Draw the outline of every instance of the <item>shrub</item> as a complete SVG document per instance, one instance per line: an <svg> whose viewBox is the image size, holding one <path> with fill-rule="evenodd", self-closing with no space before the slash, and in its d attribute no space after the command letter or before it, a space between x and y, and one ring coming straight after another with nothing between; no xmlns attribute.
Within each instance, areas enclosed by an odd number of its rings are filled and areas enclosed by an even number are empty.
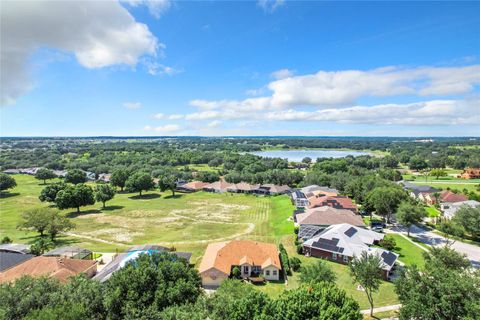
<svg viewBox="0 0 480 320"><path fill-rule="evenodd" d="M290 257L289 263L292 270L296 272L297 271L300 269L301 265L301 261L300 259L296 257L292 257L291 259Z"/></svg>
<svg viewBox="0 0 480 320"><path fill-rule="evenodd" d="M396 247L396 242L394 238L387 236L383 238L385 239L380 240L379 243L380 246L385 249L391 251Z"/></svg>
<svg viewBox="0 0 480 320"><path fill-rule="evenodd" d="M297 253L299 254L303 254L303 246L300 244L296 246Z"/></svg>
<svg viewBox="0 0 480 320"><path fill-rule="evenodd" d="M238 279L239 277L240 279L241 273L240 269L236 266L232 269L232 275L233 277Z"/></svg>
<svg viewBox="0 0 480 320"><path fill-rule="evenodd" d="M282 266L283 269L286 274L291 275L291 271L290 268L288 255L282 243L279 246L280 255Z"/></svg>

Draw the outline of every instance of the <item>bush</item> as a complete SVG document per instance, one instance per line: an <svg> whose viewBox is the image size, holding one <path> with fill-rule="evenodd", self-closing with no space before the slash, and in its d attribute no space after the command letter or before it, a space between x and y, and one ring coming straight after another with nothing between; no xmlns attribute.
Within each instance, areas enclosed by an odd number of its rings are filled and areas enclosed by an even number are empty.
<svg viewBox="0 0 480 320"><path fill-rule="evenodd" d="M239 279L241 275L241 273L240 269L236 266L232 269L232 276L235 278Z"/></svg>
<svg viewBox="0 0 480 320"><path fill-rule="evenodd" d="M0 244L7 244L12 243L12 240L7 236L5 236L5 238L4 236L0 242Z"/></svg>
<svg viewBox="0 0 480 320"><path fill-rule="evenodd" d="M379 245L383 248L390 251L394 250L394 249L396 246L396 242L394 238L387 236L385 236L384 239L383 239L379 241Z"/></svg>
<svg viewBox="0 0 480 320"><path fill-rule="evenodd" d="M301 265L301 261L300 259L296 257L292 257L291 259L290 257L289 263L292 270L296 272L297 271L300 269Z"/></svg>
<svg viewBox="0 0 480 320"><path fill-rule="evenodd" d="M303 246L300 244L296 246L296 250L298 254L303 254Z"/></svg>
<svg viewBox="0 0 480 320"><path fill-rule="evenodd" d="M282 266L283 269L286 274L291 275L291 271L290 268L288 255L282 243L279 246L280 255Z"/></svg>
<svg viewBox="0 0 480 320"><path fill-rule="evenodd" d="M294 233L298 235L299 231L299 226L295 226L294 229Z"/></svg>

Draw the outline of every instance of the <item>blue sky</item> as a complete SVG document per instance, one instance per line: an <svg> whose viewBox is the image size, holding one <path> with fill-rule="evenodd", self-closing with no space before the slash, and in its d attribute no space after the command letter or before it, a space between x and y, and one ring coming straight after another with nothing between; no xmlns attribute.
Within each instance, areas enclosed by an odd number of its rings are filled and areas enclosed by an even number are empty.
<svg viewBox="0 0 480 320"><path fill-rule="evenodd" d="M47 5L43 2L2 2L2 85L1 136L186 135L283 135L448 136L480 135L480 2L287 2L279 1L209 2L183 2L130 0L122 2L66 2Z"/></svg>

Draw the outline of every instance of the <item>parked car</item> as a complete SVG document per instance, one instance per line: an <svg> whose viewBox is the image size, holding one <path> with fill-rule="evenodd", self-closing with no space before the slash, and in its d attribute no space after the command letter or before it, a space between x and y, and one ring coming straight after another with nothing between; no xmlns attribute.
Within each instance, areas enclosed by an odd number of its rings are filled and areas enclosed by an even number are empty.
<svg viewBox="0 0 480 320"><path fill-rule="evenodd" d="M372 221L370 224L370 229L373 231L379 232L383 232L385 225L383 222L379 221Z"/></svg>

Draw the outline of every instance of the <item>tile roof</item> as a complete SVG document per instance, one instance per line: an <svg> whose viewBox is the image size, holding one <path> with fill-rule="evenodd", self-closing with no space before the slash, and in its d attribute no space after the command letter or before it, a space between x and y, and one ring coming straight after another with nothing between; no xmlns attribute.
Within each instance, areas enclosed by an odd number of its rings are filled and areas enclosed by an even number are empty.
<svg viewBox="0 0 480 320"><path fill-rule="evenodd" d="M329 206L338 209L357 210L357 207L350 198L342 196L319 196L317 197L312 197L308 199L310 203L309 208L313 208L325 206Z"/></svg>
<svg viewBox="0 0 480 320"><path fill-rule="evenodd" d="M203 188L208 185L210 184L205 182L199 181L192 181L190 182L189 182L180 186L180 188L196 190L199 190Z"/></svg>
<svg viewBox="0 0 480 320"><path fill-rule="evenodd" d="M356 226L360 226L364 227L365 225L361 216L357 215L350 210L340 209L333 208L329 206L323 206L317 208L311 209L307 209L305 213L298 214L296 215L297 223L301 225L331 225L343 223L348 223Z"/></svg>
<svg viewBox="0 0 480 320"><path fill-rule="evenodd" d="M96 261L92 260L67 259L65 258L49 257L39 256L40 257L35 257L5 271L0 274L0 283L11 282L25 275L36 277L45 276L58 279L62 282L66 282L69 277L85 272L89 271L96 267Z"/></svg>
<svg viewBox="0 0 480 320"><path fill-rule="evenodd" d="M18 244L13 243L9 243L7 244L1 244L0 247L0 252L4 252L23 253L29 253L30 251L30 245Z"/></svg>
<svg viewBox="0 0 480 320"><path fill-rule="evenodd" d="M229 275L231 271L231 267L247 262L251 265L266 267L272 265L281 270L278 248L273 244L244 240L232 240L234 241L213 243L209 244L203 257L198 271L201 273L210 269L214 268L222 272L227 275Z"/></svg>
<svg viewBox="0 0 480 320"><path fill-rule="evenodd" d="M205 189L222 190L226 190L231 187L234 187L234 184L229 183L225 181L217 181L210 184L208 184L203 188Z"/></svg>
<svg viewBox="0 0 480 320"><path fill-rule="evenodd" d="M456 194L448 190L447 190L440 192L440 202L446 202L450 203L466 201L469 199L464 195L462 194Z"/></svg>
<svg viewBox="0 0 480 320"><path fill-rule="evenodd" d="M287 185L281 185L269 184L265 184L261 186L262 188L266 188L268 189L270 193L283 193L289 191L291 188Z"/></svg>

